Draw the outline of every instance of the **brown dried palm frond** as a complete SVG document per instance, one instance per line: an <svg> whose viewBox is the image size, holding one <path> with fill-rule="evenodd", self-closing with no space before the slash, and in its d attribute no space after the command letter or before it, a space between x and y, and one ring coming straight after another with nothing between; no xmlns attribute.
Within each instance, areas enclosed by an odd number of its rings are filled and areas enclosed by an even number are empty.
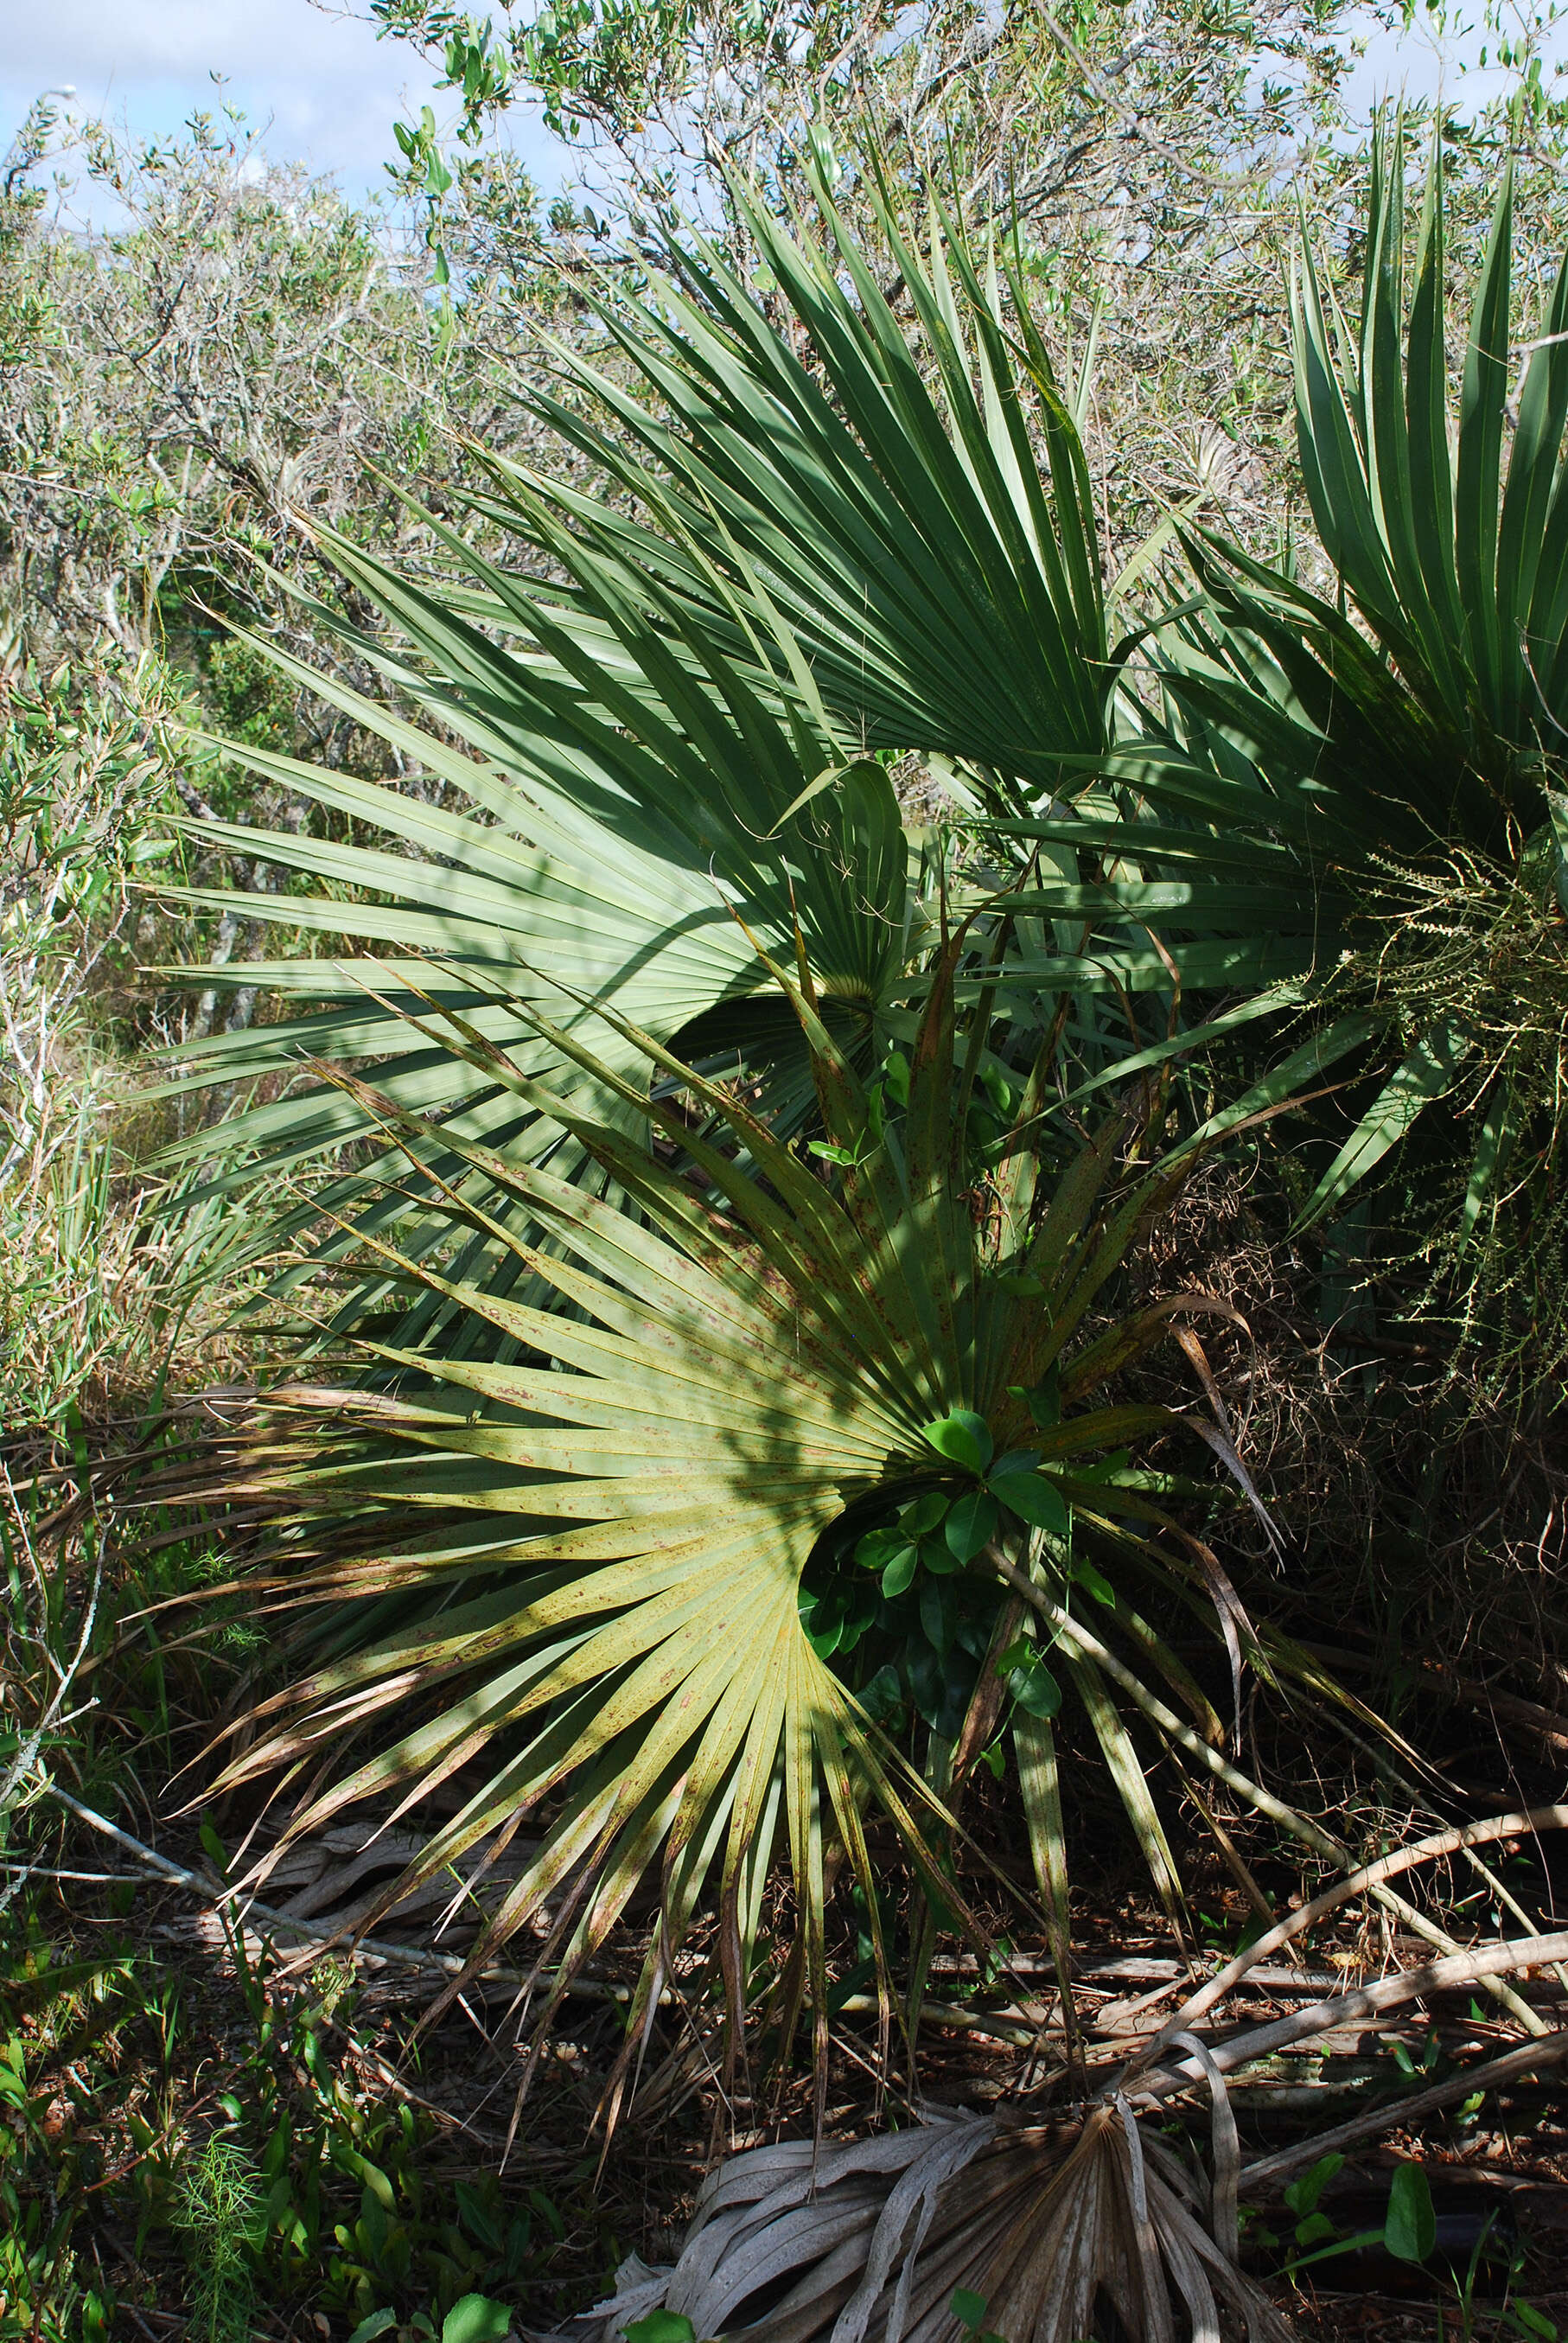
<svg viewBox="0 0 1568 2343"><path fill-rule="evenodd" d="M1221 2313L1252 2343L1290 2343L1292 2328L1236 2264L1232 2146L1211 2191L1195 2180L1163 2144L1143 2134L1124 2099L1095 2106L1080 2123L1008 2128L994 2117L945 2113L905 2131L839 2147L799 2141L756 2149L726 2161L705 2184L681 2257L672 2269L655 2272L635 2259L621 2269L615 2298L573 2324L583 2343L609 2343L655 2308L688 2318L697 2338L743 2338L747 2343L956 2343L978 2323L1009 2343L1081 2343L1107 2309L1139 2343L1222 2343Z"/></svg>
<svg viewBox="0 0 1568 2343"><path fill-rule="evenodd" d="M1292 2326L1238 2266L1238 2196L1377 2131L1568 2060L1568 2034L1509 1988L1506 2000L1528 2036L1499 2058L1466 2066L1398 2106L1376 2107L1243 2167L1225 2079L1293 2044L1326 2037L1347 2024L1382 2026L1412 2004L1553 1968L1568 1961L1568 1933L1541 1934L1527 1921L1521 1936L1477 1943L1238 2029L1215 2015L1258 1964L1353 1898L1383 1890L1393 1876L1520 1835L1568 1828L1568 1805L1518 1810L1439 1830L1333 1883L1195 1988L1133 2057L1085 2077L1096 2095L1071 2117L1029 2127L961 2110L933 2111L911 2128L847 2145L797 2140L750 2151L724 2161L704 2184L681 2255L672 2268L652 2269L633 2257L618 2272L616 2295L544 2343L613 2343L654 2309L689 2321L693 2337L748 2343L1070 2343L1110 2332L1144 2343L1221 2343L1227 2334L1255 2343L1290 2343ZM1182 2162L1150 2122L1165 2101L1195 2087L1207 2090L1211 2112L1211 2175Z"/></svg>

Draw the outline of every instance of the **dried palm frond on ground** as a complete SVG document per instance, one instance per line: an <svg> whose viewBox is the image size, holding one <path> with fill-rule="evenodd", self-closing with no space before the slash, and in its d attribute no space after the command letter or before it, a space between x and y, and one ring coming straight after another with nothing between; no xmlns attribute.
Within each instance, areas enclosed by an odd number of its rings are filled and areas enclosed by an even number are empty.
<svg viewBox="0 0 1568 2343"><path fill-rule="evenodd" d="M1290 2044L1328 2039L1338 2026L1383 2024L1395 2010L1568 1957L1568 1936L1526 1933L1339 1989L1286 2016L1201 2037L1194 2032L1264 1960L1345 1902L1401 1873L1527 1832L1561 1828L1568 1810L1557 1806L1494 1816L1392 1852L1284 1919L1191 1993L1157 2035L1144 2038L1130 2065L1102 2065L1085 2077L1092 2094L1061 2119L1026 2127L960 2110L930 2114L915 2128L844 2146L799 2141L759 2148L722 2164L702 2188L685 2247L672 2269L623 2264L615 2295L568 2330L583 2343L611 2343L655 2308L689 2320L695 2337L746 2337L749 2343L946 2343L984 2328L1014 2343L1080 2343L1106 2312L1141 2343L1221 2343L1225 2314L1254 2343L1283 2343L1292 2329L1239 2265L1238 2191L1272 2184L1322 2156L1562 2061L1568 2034L1521 2002L1529 2036L1498 2056L1447 2075L1399 2104L1361 2110L1347 2122L1243 2166L1225 2079ZM1211 2173L1182 2162L1150 2120L1160 2107L1195 2084L1209 2095Z"/></svg>
<svg viewBox="0 0 1568 2343"><path fill-rule="evenodd" d="M793 2331L779 2325L783 2297L809 2278L819 2296L838 2286L836 2301L803 2304L798 2343L826 2343L863 2285L878 2230L893 2249L878 2298L869 2300L859 2343L891 2343L896 2326L890 2318L902 2263L914 2262L905 2343L917 2332L938 2343L956 2291L979 2297L989 2287L982 2327L1015 2343L1040 2331L1024 2321L1006 2287L1023 2278L1026 2244L1042 2289L1049 2284L1048 2242L1057 2256L1092 2253L1108 2268L1101 2324L1063 2330L1076 2343L1091 2334L1159 2338L1158 2324L1137 2325L1120 2307L1114 2283L1135 2203L1127 2120L1114 2096L1119 2087L1140 2127L1146 2206L1159 2253L1155 2274L1165 2289L1172 2341L1206 2335L1236 2343L1246 2331L1246 2308L1237 2309L1212 2255L1223 2255L1238 2193L1250 2205L1269 2199L1290 2173L1330 2152L1392 2134L1408 2155L1416 2128L1442 2107L1483 2096L1508 2133L1507 2175L1530 2171L1543 2204L1559 2177L1561 2148L1533 2140L1529 2104L1542 2105L1542 2091L1518 2096L1528 2075L1548 2086L1567 2045L1561 1986L1550 1966L1568 1957L1565 1936L1522 1934L1431 1963L1402 1935L1390 1944L1405 1966L1379 1980L1375 1962L1366 1984L1348 1974L1328 1991L1330 1975L1346 1954L1323 1935L1373 1888L1469 1853L1481 1857L1568 1825L1568 1806L1513 1810L1392 1849L1350 1878L1333 1882L1223 1967L1192 1981L1175 2009L1165 2000L1104 2039L1090 2044L1091 2070L1053 2068L1042 2078L1039 2060L1011 2055L984 2030L997 2022L994 1994L1019 1989L1016 1977L971 1997L970 2010L981 2030L962 2035L950 2051L933 2046L920 2061L927 2089L951 2106L992 2087L1004 2102L982 2117L953 2115L881 2138L846 2142L843 2127L867 2132L879 2120L869 2077L854 2063L855 2031L836 2021L834 2077L825 2132L814 2157L809 2138L730 2161L704 2187L695 2208L687 2192L699 2181L734 2107L700 2084L683 2121L667 2108L652 2126L645 2106L640 2122L623 2124L611 2160L581 2157L582 2133L623 2040L624 2009L638 1959L635 1944L618 1959L622 1984L604 1976L578 1980L568 2033L540 2078L547 2104L531 2105L528 2128L500 2185L519 2197L541 2183L553 2193L558 2172L598 2173L595 2189L613 2191L616 2251L635 2244L654 2262L670 2262L707 2295L676 2299L669 2270L627 2270L628 2288L593 2320L567 2328L573 2343L610 2343L605 2319L622 2325L646 2313L662 2291L701 2337L719 2332L764 2343L792 2343ZM390 1963L387 1946L361 1942L346 1963L332 1959L319 1936L307 1972L295 1956L330 1914L296 1920L276 1936L277 1953L265 1941L277 1918L251 1906L244 1911L245 1959L240 1960L240 1929L226 1941L229 1958L204 1959L200 1973L236 1995L246 1975L273 1978L280 2006L332 1971L340 1978L362 1969L362 2009L405 2026L460 1957L436 1951L428 1918L419 1918L405 1957ZM510 1997L518 1979L488 1970L475 1986L471 2016L445 2030L430 2029L409 2105L443 2132L451 2154L499 2151L517 2056L505 2024L490 2031L490 2019ZM1343 2096L1298 2088L1279 2049L1325 2052L1335 2037L1354 2035L1359 2048L1373 2029L1420 2058L1422 2041L1441 2036L1444 2055L1435 2062L1405 2068L1409 2087L1402 2090L1386 2056L1376 2105L1355 2107L1346 2125ZM161 1963L181 1917L167 1903L170 1885L202 1903L234 1909L215 1876L205 1880L190 1866L204 1858L187 1840L171 1842L184 1860L176 1865L56 1787L52 1801L91 1827L97 1845L92 1860L119 1866L112 1877L126 1877L126 1860L160 1874L156 1957ZM1533 1969L1528 2015L1547 2038L1504 2037L1494 2021L1478 2018L1471 1998L1485 1969L1522 1977ZM583 2298L596 2273L595 2245L573 2229L569 2286L532 2282L520 2298L531 2324L545 2326ZM970 2232L947 2217L952 2191L990 2221L988 2259L948 2268L935 2258L945 2239L957 2250ZM1307 1936L1328 1966L1279 1992L1271 1989L1281 1955ZM809 2077L801 2075L799 2087L766 2114L753 2103L765 2126L811 2127ZM1213 2298L1215 2323L1206 2328L1196 2319L1181 2283L1182 2245L1197 2257L1197 2270ZM368 2088L407 2089L385 2063L397 2056L396 2036L366 2036ZM1223 2094L1215 2121L1213 2075L1194 2055L1191 2034L1201 2034L1214 2066L1224 2075L1241 2128L1239 2139L1226 2130ZM1200 2159L1182 2150L1186 2168L1171 2161L1173 2116L1194 2127L1206 2135ZM902 2227L894 2233L890 2201L926 2145L934 2152L945 2142L949 2156L941 2165L921 2164L905 2192ZM1134 1986L1143 1986L1151 1966L1173 1972L1162 1984L1178 1984L1181 1966L1131 1959L1123 1954L1114 1965ZM1500 2161L1482 2138L1461 2129L1460 2159L1471 2170L1471 2148L1482 2150L1481 2170L1490 2177ZM660 2005L659 2041L680 2037L683 2008L678 1995ZM1212 2235L1207 2250L1193 2244L1171 2209L1171 2202ZM771 2297L754 2269L764 2241L775 2254ZM677 2255L678 2224L695 2211L699 2217L687 2255ZM1424 2152L1430 2163L1452 2166L1453 2153L1435 2134ZM1007 2213L1016 2218L1020 2264L1006 2268ZM1031 2089L1025 2068L1030 2064L1045 2105L1019 2105L1015 2094ZM827 2238L819 2227L824 2206L842 2221L838 2235ZM722 2288L729 2288L729 2308L712 2311L724 2326L704 2324ZM1062 2105L1062 2091L1096 2093L1099 2103ZM999 2182L997 2198L980 2201L988 2167ZM1548 2111L1547 2133L1562 2142L1561 2116ZM287 2328L290 2343L303 2343L310 2329L297 2322ZM940 1956L944 1986L958 1956ZM1277 2286L1261 2267L1252 2275L1262 2288ZM1044 1963L1024 1956L1019 1965L1037 1974ZM947 2330L965 2328L968 2303ZM915 2322L922 2304L931 2317L923 2330ZM828 2269L829 2255L844 2248L835 2274ZM74 1887L73 1896L95 1900L95 1891ZM931 2207L923 2203L931 2181L937 2184ZM926 2210L930 2217L923 2237L918 2234ZM705 2269L695 2259L704 2239ZM1308 2005L1291 2014L1300 1993ZM425 1944L424 1974L416 1943ZM1111 2169L1126 2155L1126 2171ZM1094 1963L1097 1976L1111 1964ZM1143 2284L1141 2263L1132 2282Z"/></svg>
<svg viewBox="0 0 1568 2343"><path fill-rule="evenodd" d="M1007 2129L994 2117L944 2114L910 2130L838 2148L797 2142L756 2150L723 2164L704 2187L685 2247L672 2271L656 2272L635 2261L622 2267L614 2300L574 2323L571 2334L607 2343L657 2306L689 2319L697 2337L743 2335L759 2343L946 2343L977 2323L954 2307L954 2293L980 2298L985 2326L1013 2343L1074 2343L1091 2332L1102 2299L1140 2343L1172 2343L1184 2328L1196 2343L1220 2343L1221 2305L1243 2321L1250 2343L1289 2343L1291 2327L1235 2264L1233 2199L1227 2251L1202 2225L1200 2190L1166 2147L1143 2135L1125 2100L1093 2107L1079 2125Z"/></svg>

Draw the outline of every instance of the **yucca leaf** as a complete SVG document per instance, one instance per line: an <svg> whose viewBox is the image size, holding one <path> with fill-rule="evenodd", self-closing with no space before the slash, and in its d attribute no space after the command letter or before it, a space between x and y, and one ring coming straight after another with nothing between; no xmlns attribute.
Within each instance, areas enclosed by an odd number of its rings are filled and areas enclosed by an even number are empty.
<svg viewBox="0 0 1568 2343"><path fill-rule="evenodd" d="M1405 405L1411 457L1411 524L1421 574L1449 644L1456 649L1463 640L1463 608L1453 556L1453 490L1448 423L1443 162L1441 137L1434 137L1422 203L1408 337Z"/></svg>
<svg viewBox="0 0 1568 2343"><path fill-rule="evenodd" d="M1504 646L1500 633L1497 568L1502 456L1507 406L1513 202L1512 163L1505 166L1475 295L1467 339L1461 395L1455 479L1455 560L1466 617L1470 655L1483 707L1494 723L1505 722L1505 668L1518 669L1518 642Z"/></svg>

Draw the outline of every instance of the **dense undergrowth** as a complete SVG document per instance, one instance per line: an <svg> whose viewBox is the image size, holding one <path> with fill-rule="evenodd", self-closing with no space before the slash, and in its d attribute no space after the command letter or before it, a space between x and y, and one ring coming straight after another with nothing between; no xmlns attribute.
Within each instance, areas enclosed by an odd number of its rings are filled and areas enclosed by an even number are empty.
<svg viewBox="0 0 1568 2343"><path fill-rule="evenodd" d="M1423 2332L1553 2336L1564 2326L1560 1977L1562 1775L1568 1738L1563 1169L1568 685L1568 289L1550 196L1563 126L1539 79L1467 130L1439 123L1420 226L1400 190L1413 125L1336 145L1306 174L1291 353L1289 170L1264 138L1335 126L1332 56L1289 9L1231 38L1294 44L1296 96L1231 71L1179 9L1135 61L1101 20L950 51L948 166L928 171L919 84L808 140L772 123L746 181L707 166L708 241L671 214L628 245L474 153L449 173L430 123L402 140L422 241L256 161L233 118L149 156L95 131L88 163L126 223L97 243L50 228L36 183L51 122L30 116L0 199L7 484L0 497L0 2338L491 2338L554 2328L638 2255L668 2264L718 2157L792 2138L914 2136L934 2107L996 2112L1040 2202L1086 2171L1101 2219L1084 2314L1118 2342L1209 2335L1191 2236L1261 2334L1342 2279L1416 2290ZM1435 1971L1428 1990L1182 2083L1164 2033L1235 1962L1205 2059L1304 2003ZM932 2333L993 2343L955 2164ZM410 12L389 29L444 42L474 128L506 90L463 31ZM584 23L541 85L626 140ZM1164 140L1101 119L1110 68L1170 107ZM1219 454L1150 322L1158 297L1218 412ZM1015 2318L1043 2337L1066 2278L1009 2268ZM727 35L683 23L719 120ZM1320 1925L1254 1976L1245 1956L1319 1900ZM1050 123L1078 106L1075 181L1050 181ZM1223 222L1230 170L1262 223L1245 257ZM682 2313L655 2308L641 2343L700 2343ZM781 2264L741 2307L771 2337ZM1518 2181L1478 2217L1462 2186Z"/></svg>
<svg viewBox="0 0 1568 2343"><path fill-rule="evenodd" d="M356 2334L439 2334L453 2307L478 2296L502 2335L513 2320L543 2327L603 2290L626 2251L667 2260L714 2144L811 2128L809 2062L770 2070L779 2044L759 2038L750 2070L719 2085L700 1936L644 2059L642 2097L607 2151L593 2119L621 2054L648 1920L636 1914L560 2013L521 2107L516 1977L502 1963L431 2024L447 1976L211 1912L243 1865L256 1811L233 1798L169 1815L215 1722L278 1679L248 1608L231 1595L194 1632L186 1597L226 1566L181 1514L143 1509L119 1446L58 1457L5 1543L11 1579L5 1880L5 2328L19 2338L190 2331L202 2336ZM1488 2042L1472 1996L1397 2036L1285 2061L1271 2080L1313 2107L1270 2116L1264 2097L1237 2101L1249 2153L1378 2106L1401 2147L1400 2101L1451 2077L1456 2096L1419 2143L1439 2210L1466 2238L1456 2262L1389 2266L1363 2245L1284 2284L1280 2298L1341 2333L1347 2289L1415 2286L1434 2306L1468 2300L1473 2334L1545 2333L1565 2307L1550 2184L1565 2150L1552 2083L1463 2097L1464 2035ZM1304 1634L1335 1617L1333 1665L1442 1768L1463 1813L1551 1799L1562 1769L1552 1646L1526 1642L1526 1614L1454 1634L1455 1599L1402 1591L1348 1540L1312 1593L1273 1590L1285 1621ZM1007 2013L1041 1966L996 1872L1016 1870L1004 1784L980 1769L970 1794L958 1879L993 1933L990 1960L975 1963L943 1938L924 1986L922 2089L938 2105L1039 2093L1032 2025ZM1117 1825L1115 1792L1096 1775L1092 1733L1060 1719L1081 2021L1141 1996L1171 1947L1169 1926ZM1231 1801L1218 1806L1239 1865L1220 1852L1202 1813L1157 1773L1201 1970L1256 1936L1255 1896L1284 1911L1322 1873ZM874 1964L864 1896L841 1890L830 1901L826 2121L834 2136L907 2105L900 2062L877 2085ZM1352 2161L1338 2185L1252 2200L1247 2266L1261 2272L1382 2226L1391 2166ZM1322 1820L1377 1844L1397 1842L1408 1810L1371 1753L1317 1734L1314 1768ZM1359 1914L1309 1940L1314 1972L1385 1961L1400 1942L1377 1917ZM1499 1875L1540 1926L1562 1905L1558 1866L1515 1837ZM1295 1730L1261 1720L1255 1761L1265 1777L1309 1793ZM894 1958L907 1959L920 1929L918 1907L888 1893L879 1917ZM50 1784L190 1876L182 1886L51 1795ZM1487 1933L1489 1912L1453 1877L1424 1908ZM1516 1599L1554 1616L1550 1573L1514 1554ZM430 1945L425 1923L395 1914L371 1938ZM1395 1443L1382 1448L1388 1515L1421 1493L1397 1487ZM1488 2174L1533 2180L1536 2194L1474 2197ZM227 2259L221 2304L209 2318L213 2225ZM141 1465L149 1494L167 1465L155 1443ZM1523 1492L1518 1516L1491 1525L1497 1541L1534 1517ZM391 1850L366 1888L392 1881L401 1858ZM1467 1664L1487 1671L1456 1701L1454 1679ZM1429 1621L1455 1639L1440 1666ZM1381 1410L1356 1407L1363 1443Z"/></svg>

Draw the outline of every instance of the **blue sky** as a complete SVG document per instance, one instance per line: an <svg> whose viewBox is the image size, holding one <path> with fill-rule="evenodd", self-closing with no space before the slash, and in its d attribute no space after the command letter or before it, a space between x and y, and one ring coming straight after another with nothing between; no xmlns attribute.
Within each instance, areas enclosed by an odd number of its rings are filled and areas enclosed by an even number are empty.
<svg viewBox="0 0 1568 2343"><path fill-rule="evenodd" d="M0 0L0 152L33 97L50 85L73 85L82 111L127 120L134 133L149 137L174 132L195 107L212 108L219 96L210 76L216 71L228 78L221 95L267 130L265 145L278 159L301 160L337 177L354 196L384 183L382 162L396 153L390 125L397 116L432 102L439 118L449 106L407 45L377 40L364 21L309 0ZM553 188L562 176L559 150L541 126L524 118L514 128L516 142L540 185Z"/></svg>
<svg viewBox="0 0 1568 2343"><path fill-rule="evenodd" d="M337 175L347 194L357 196L383 183L382 163L394 151L390 126L395 116L432 101L440 116L447 107L410 50L398 43L377 43L370 28L333 0L317 6L313 0L0 0L0 153L32 96L51 85L73 85L83 110L126 118L134 133L148 136L173 132L193 108L215 104L214 71L228 76L225 95L266 131L269 152ZM1445 71L1442 54L1431 34L1419 31L1399 41L1380 35L1356 72L1353 86L1358 111L1401 85L1430 95ZM511 135L539 185L553 191L571 161L536 120L515 117ZM1473 34L1450 42L1450 55L1476 50L1480 36Z"/></svg>

